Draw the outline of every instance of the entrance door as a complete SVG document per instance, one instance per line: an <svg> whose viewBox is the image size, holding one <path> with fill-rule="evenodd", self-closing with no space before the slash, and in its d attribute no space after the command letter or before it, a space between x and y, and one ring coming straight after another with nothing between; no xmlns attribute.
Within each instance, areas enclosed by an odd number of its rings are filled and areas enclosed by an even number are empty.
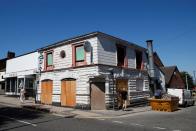
<svg viewBox="0 0 196 131"><path fill-rule="evenodd" d="M123 101L121 97L121 91L128 91L128 80L123 79L119 79L117 80L116 81L116 89L117 93L118 107L121 107L123 103Z"/></svg>
<svg viewBox="0 0 196 131"><path fill-rule="evenodd" d="M52 104L52 93L53 81L49 80L45 81L42 81L41 84L41 103L44 104Z"/></svg>
<svg viewBox="0 0 196 131"><path fill-rule="evenodd" d="M94 110L104 110L106 108L105 105L105 83L103 82L94 82L96 83L92 83L91 86L91 109Z"/></svg>
<svg viewBox="0 0 196 131"><path fill-rule="evenodd" d="M61 105L64 106L74 107L76 104L76 81L74 80L62 80L61 85Z"/></svg>

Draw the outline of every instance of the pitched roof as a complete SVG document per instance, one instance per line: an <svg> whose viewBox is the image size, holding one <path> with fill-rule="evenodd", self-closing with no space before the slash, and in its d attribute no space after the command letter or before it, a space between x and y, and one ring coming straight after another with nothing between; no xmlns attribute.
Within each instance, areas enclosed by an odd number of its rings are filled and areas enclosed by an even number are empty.
<svg viewBox="0 0 196 131"><path fill-rule="evenodd" d="M159 56L157 53L158 52L154 52L153 56L154 58L154 63L159 67L164 67L164 65Z"/></svg>
<svg viewBox="0 0 196 131"><path fill-rule="evenodd" d="M166 84L169 84L170 80L172 77L172 76L177 68L177 66L170 66L168 67L160 67L160 69L164 72L165 76L165 80Z"/></svg>
<svg viewBox="0 0 196 131"><path fill-rule="evenodd" d="M49 45L38 49L38 51L41 51L49 49L60 46L67 44L71 44L69 43L74 42L87 39L90 38L100 35L110 38L117 40L126 44L127 45L133 46L134 47L138 49L146 50L146 48L140 46L134 43L130 42L127 41L122 39L108 34L98 31L94 32L93 32L86 34L74 37L63 40Z"/></svg>

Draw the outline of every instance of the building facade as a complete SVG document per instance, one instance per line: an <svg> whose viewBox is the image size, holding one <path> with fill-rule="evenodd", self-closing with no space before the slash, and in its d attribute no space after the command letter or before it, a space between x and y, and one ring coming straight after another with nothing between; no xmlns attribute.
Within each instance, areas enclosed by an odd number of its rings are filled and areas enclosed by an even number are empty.
<svg viewBox="0 0 196 131"><path fill-rule="evenodd" d="M38 52L36 51L34 52L29 52L31 53L21 55L7 61L6 69L4 77L5 79L5 94L8 95L18 95L20 94L20 90L23 86L26 90L26 96L31 96L32 98L34 94L35 96L36 82L36 75L38 71Z"/></svg>
<svg viewBox="0 0 196 131"><path fill-rule="evenodd" d="M6 69L6 61L9 59L11 59L15 57L15 53L13 52L8 51L7 53L7 57L2 59L0 59L0 94L5 94L5 81L4 76Z"/></svg>
<svg viewBox="0 0 196 131"><path fill-rule="evenodd" d="M122 104L122 100L120 96L120 92L125 89L128 93L128 105L135 101L149 97L149 80L147 68L148 63L146 49L137 45L115 37L99 32L95 32L81 36L80 36L62 41L56 43L39 49L39 80L39 84L37 88L37 101L44 104L51 104L55 105L86 109L107 109L113 107L118 107Z"/></svg>

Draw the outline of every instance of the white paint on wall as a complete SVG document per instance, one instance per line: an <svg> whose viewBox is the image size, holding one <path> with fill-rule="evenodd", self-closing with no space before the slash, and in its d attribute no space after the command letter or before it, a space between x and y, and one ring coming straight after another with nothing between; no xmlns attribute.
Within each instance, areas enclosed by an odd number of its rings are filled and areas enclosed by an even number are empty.
<svg viewBox="0 0 196 131"><path fill-rule="evenodd" d="M37 71L38 67L38 52L35 52L21 56L8 60L7 59L6 68L6 74L16 73L23 72L23 73L25 76L25 73L24 72L29 71Z"/></svg>

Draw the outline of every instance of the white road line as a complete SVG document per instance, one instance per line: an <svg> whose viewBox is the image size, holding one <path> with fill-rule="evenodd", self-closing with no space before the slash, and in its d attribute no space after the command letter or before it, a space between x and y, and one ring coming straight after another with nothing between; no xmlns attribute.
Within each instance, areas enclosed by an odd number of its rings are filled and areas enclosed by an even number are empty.
<svg viewBox="0 0 196 131"><path fill-rule="evenodd" d="M18 120L14 118L2 115L0 115L2 117L6 118L17 121L18 122L23 123L29 125L31 125L35 127L38 125L32 123L20 120Z"/></svg>
<svg viewBox="0 0 196 131"><path fill-rule="evenodd" d="M122 124L124 122L118 121L114 121L112 122Z"/></svg>
<svg viewBox="0 0 196 131"><path fill-rule="evenodd" d="M174 131L182 131L180 130L171 130Z"/></svg>
<svg viewBox="0 0 196 131"><path fill-rule="evenodd" d="M103 121L106 119L97 119Z"/></svg>
<svg viewBox="0 0 196 131"><path fill-rule="evenodd" d="M165 130L167 128L159 127L153 127L153 128L161 130Z"/></svg>
<svg viewBox="0 0 196 131"><path fill-rule="evenodd" d="M136 123L131 123L131 125L138 126L139 126L143 127L144 125Z"/></svg>

